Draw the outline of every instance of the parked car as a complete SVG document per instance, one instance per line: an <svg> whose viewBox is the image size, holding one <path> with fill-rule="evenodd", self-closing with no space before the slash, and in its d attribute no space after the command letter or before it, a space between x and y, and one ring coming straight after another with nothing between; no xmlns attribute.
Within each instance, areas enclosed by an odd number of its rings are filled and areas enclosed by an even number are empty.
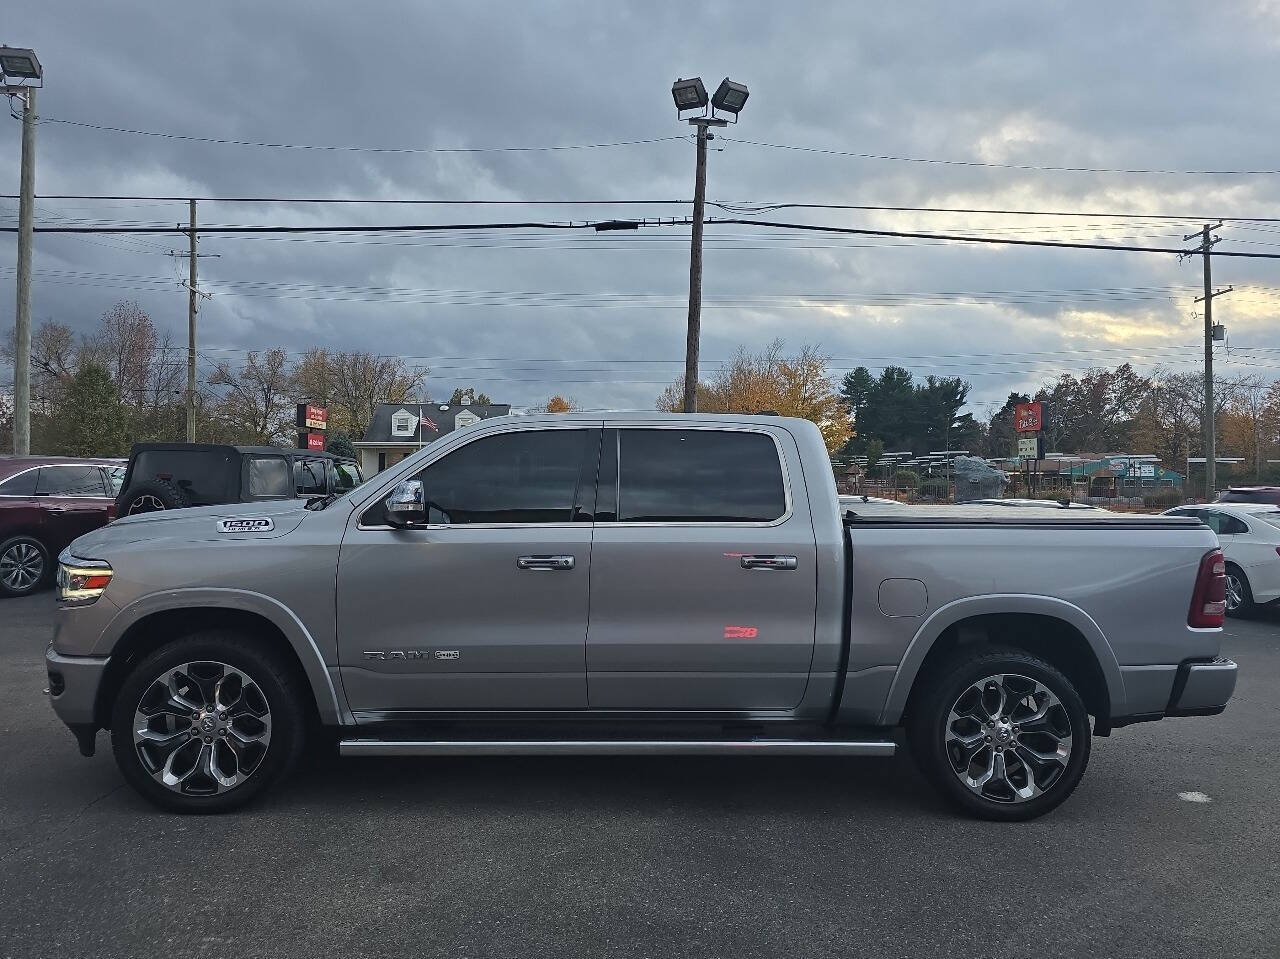
<svg viewBox="0 0 1280 959"><path fill-rule="evenodd" d="M1219 493L1214 502L1231 503L1251 503L1280 505L1280 487L1272 486L1257 486L1253 487L1233 487Z"/></svg>
<svg viewBox="0 0 1280 959"><path fill-rule="evenodd" d="M56 556L76 537L108 523L116 515L111 486L120 468L116 461L51 457L0 457L0 596L23 596L52 583Z"/></svg>
<svg viewBox="0 0 1280 959"><path fill-rule="evenodd" d="M492 754L893 755L900 725L922 769L943 795L969 814L1000 820L1032 819L1062 803L1084 775L1092 737L1135 722L1222 712L1235 686L1236 664L1221 658L1225 563L1212 532L1195 519L1048 509L876 506L842 516L823 436L811 421L769 416L568 413L487 419L446 436L340 498L267 502L128 516L75 541L62 556L57 631L46 655L51 703L88 755L104 727L126 781L159 806L207 813L239 806L284 777L301 757L308 729L329 727L345 757Z"/></svg>
<svg viewBox="0 0 1280 959"><path fill-rule="evenodd" d="M1258 606L1280 601L1280 507L1264 503L1215 502L1211 504L1182 506L1166 511L1165 515L1197 517L1216 533L1226 561L1226 592L1227 614L1235 616L1248 616Z"/></svg>
<svg viewBox="0 0 1280 959"><path fill-rule="evenodd" d="M134 445L116 501L120 516L163 510L241 502L258 502L345 493L364 481L356 462L327 452L214 444L156 443Z"/></svg>

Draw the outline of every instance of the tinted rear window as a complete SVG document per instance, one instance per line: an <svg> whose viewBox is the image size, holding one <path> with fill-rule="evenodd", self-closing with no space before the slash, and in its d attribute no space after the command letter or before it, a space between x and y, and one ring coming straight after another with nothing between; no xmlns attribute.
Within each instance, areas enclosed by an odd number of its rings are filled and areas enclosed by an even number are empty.
<svg viewBox="0 0 1280 959"><path fill-rule="evenodd" d="M619 521L670 522L769 522L786 513L784 483L777 447L772 437L761 433L709 430L651 429L620 429L619 434Z"/></svg>
<svg viewBox="0 0 1280 959"><path fill-rule="evenodd" d="M277 497L290 498L295 495L295 488L288 461L284 457L270 456L252 456L247 459L248 497L253 498L272 498Z"/></svg>
<svg viewBox="0 0 1280 959"><path fill-rule="evenodd" d="M40 469L36 487L36 495L103 497L107 495L101 470L98 466L45 466Z"/></svg>
<svg viewBox="0 0 1280 959"><path fill-rule="evenodd" d="M132 463L128 479L131 484L158 478L166 480L184 489L194 504L234 502L239 498L239 480L240 456L233 450L146 450L138 452Z"/></svg>
<svg viewBox="0 0 1280 959"><path fill-rule="evenodd" d="M0 482L0 495L19 496L29 496L34 494L39 470L34 468L21 473Z"/></svg>

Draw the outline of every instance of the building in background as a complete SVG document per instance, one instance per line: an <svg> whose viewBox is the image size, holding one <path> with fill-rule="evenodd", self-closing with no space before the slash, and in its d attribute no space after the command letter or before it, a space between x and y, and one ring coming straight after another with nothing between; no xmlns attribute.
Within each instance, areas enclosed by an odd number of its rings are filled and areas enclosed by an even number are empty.
<svg viewBox="0 0 1280 959"><path fill-rule="evenodd" d="M450 404L428 403L379 404L362 440L354 442L363 474L367 478L400 461L415 451L447 434L485 419L511 414L510 404Z"/></svg>

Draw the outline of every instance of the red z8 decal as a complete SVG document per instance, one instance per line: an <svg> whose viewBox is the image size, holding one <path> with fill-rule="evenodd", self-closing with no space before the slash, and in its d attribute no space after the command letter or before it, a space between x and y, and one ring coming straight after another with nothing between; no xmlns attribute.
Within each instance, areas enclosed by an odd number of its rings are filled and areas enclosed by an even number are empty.
<svg viewBox="0 0 1280 959"><path fill-rule="evenodd" d="M753 626L746 626L726 625L724 628L724 639L753 639L758 637L758 628Z"/></svg>

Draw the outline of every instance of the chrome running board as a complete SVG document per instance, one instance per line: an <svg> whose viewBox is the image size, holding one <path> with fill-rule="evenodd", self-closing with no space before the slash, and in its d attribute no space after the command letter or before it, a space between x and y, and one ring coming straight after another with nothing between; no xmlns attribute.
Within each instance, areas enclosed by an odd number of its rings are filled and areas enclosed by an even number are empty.
<svg viewBox="0 0 1280 959"><path fill-rule="evenodd" d="M893 756L897 747L892 741L746 739L740 740L391 740L366 739L341 740L339 748L341 756L574 755L830 755Z"/></svg>

